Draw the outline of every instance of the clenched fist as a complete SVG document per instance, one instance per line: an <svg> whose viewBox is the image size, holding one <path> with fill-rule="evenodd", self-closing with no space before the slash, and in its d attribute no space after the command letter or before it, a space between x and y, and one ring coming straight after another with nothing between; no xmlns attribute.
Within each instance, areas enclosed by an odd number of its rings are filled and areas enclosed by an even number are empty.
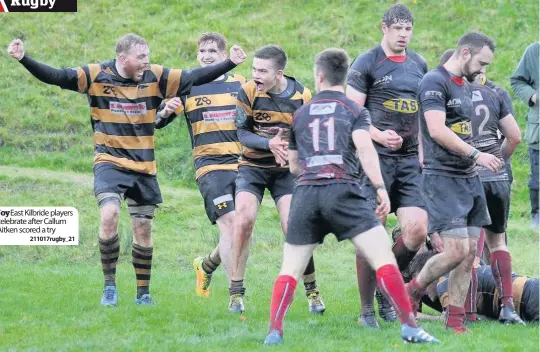
<svg viewBox="0 0 540 352"><path fill-rule="evenodd" d="M169 117L172 113L176 111L176 109L182 106L182 102L180 98L176 97L174 97L166 102L165 106L161 112L161 115L165 118Z"/></svg>
<svg viewBox="0 0 540 352"><path fill-rule="evenodd" d="M9 44L8 49L8 54L13 57L20 61L24 56L24 46L23 42L19 39L15 39Z"/></svg>
<svg viewBox="0 0 540 352"><path fill-rule="evenodd" d="M238 65L242 63L243 63L247 56L243 49L239 46L237 45L233 45L230 49L230 59L234 64Z"/></svg>

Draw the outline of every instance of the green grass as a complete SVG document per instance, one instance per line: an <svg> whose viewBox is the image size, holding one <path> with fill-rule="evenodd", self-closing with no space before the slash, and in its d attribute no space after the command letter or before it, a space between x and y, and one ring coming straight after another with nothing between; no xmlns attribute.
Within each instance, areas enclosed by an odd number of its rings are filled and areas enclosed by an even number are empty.
<svg viewBox="0 0 540 352"><path fill-rule="evenodd" d="M215 276L210 300L198 300L193 293L192 256L206 253L214 246L218 231L208 223L198 191L194 187L192 161L187 129L182 119L156 134L156 152L160 181L164 186L164 201L154 225L155 245L152 291L159 305L147 310L133 305L134 275L130 262L131 228L124 207L119 230L122 246L118 277L121 303L117 309L99 309L98 304L102 282L97 244L98 213L92 193L91 175L93 152L89 112L85 97L40 83L4 51L12 38L23 38L28 55L56 67L70 67L113 58L116 38L133 31L149 39L152 61L169 67L196 68L196 39L202 31L216 30L226 35L230 43L240 43L250 55L261 45L275 43L283 46L289 57L287 72L313 88L312 63L314 54L327 47L343 47L354 57L380 42L380 17L392 1L305 0L301 2L252 0L164 1L133 2L125 0L80 1L78 14L1 14L0 25L2 29L0 63L0 206L75 206L80 212L80 245L75 247L54 247L40 246L0 247L0 267L4 272L0 288L0 350L142 350L257 350L266 332L271 285L280 268L282 240L278 217L271 202L265 199L256 227L246 281L248 287L246 321L226 313L227 295L225 276L220 269ZM415 34L410 48L424 55L432 68L444 50L452 47L467 29L476 29L491 35L497 42L495 57L487 76L508 89L510 76L528 43L538 40L538 4L530 1L403 1L415 12ZM308 316L305 300L299 292L286 320L286 346L278 350L316 351L371 350L424 350L428 348L403 345L396 336L397 324L383 326L382 332L372 333L360 329L355 322L359 307L352 245L329 238L316 254L317 274L329 312L323 317ZM514 269L519 273L538 277L538 235L528 230L528 156L525 144L520 146L513 161L515 176L509 233ZM443 331L439 321L424 324L445 343L436 350L538 351L538 324L525 328L500 326L494 322L475 325L471 336L454 336ZM523 128L526 107L516 100L516 117ZM251 58L235 71L249 77Z"/></svg>
<svg viewBox="0 0 540 352"><path fill-rule="evenodd" d="M228 293L225 275L221 269L216 273L212 286L212 296L208 299L199 299L194 294L194 277L190 264L194 255L208 253L215 242L215 229L207 225L199 193L164 188L165 205L160 209L154 230L155 240L154 263L152 273L152 292L159 305L152 308L137 307L132 302L134 294L134 273L131 265L129 220L124 208L120 222L121 254L117 276L121 303L116 309L103 309L98 306L102 282L96 236L98 216L88 183L68 180L61 182L50 179L61 173L51 173L49 178L42 173L38 176L0 176L1 203L16 206L30 205L73 206L79 210L80 224L80 245L75 247L5 247L0 249L0 265L4 272L0 294L0 305L3 309L0 325L0 350L15 348L19 350L102 350L112 345L117 350L233 350L244 351L258 349L266 331L271 287L280 266L282 241L276 213L270 201L265 201L256 226L246 281L248 287L246 321L227 312ZM286 346L280 350L352 351L364 346L372 350L426 350L426 347L414 347L403 345L397 336L398 324L384 324L381 332L366 332L355 323L359 306L354 267L354 249L349 243L337 243L334 238L329 238L316 253L317 277L329 310L322 318L307 314L307 304L300 288L286 321ZM439 350L454 350L466 345L472 350L485 349L495 351L531 351L537 348L538 323L526 328L501 326L497 323L486 322L473 327L473 336L454 336L445 332L440 321L422 323L445 342ZM510 247L514 254L514 266L517 272L538 276L538 241L524 235L511 240ZM512 220L511 227L521 226Z"/></svg>

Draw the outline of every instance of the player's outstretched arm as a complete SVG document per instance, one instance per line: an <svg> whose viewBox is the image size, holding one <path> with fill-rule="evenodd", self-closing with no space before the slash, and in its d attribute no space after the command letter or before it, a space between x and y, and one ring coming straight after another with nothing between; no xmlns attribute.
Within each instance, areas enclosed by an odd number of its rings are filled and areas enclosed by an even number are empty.
<svg viewBox="0 0 540 352"><path fill-rule="evenodd" d="M502 154L504 159L509 158L515 151L518 145L521 141L521 131L519 127L512 114L508 114L503 118L499 121L499 129L505 138L502 145Z"/></svg>
<svg viewBox="0 0 540 352"><path fill-rule="evenodd" d="M78 69L67 68L59 69L53 68L45 64L39 62L26 55L24 51L24 43L19 39L15 39L8 45L8 54L16 59L35 77L41 81L48 84L60 86L61 88L76 91L81 91L79 84L79 75L85 74L80 68Z"/></svg>

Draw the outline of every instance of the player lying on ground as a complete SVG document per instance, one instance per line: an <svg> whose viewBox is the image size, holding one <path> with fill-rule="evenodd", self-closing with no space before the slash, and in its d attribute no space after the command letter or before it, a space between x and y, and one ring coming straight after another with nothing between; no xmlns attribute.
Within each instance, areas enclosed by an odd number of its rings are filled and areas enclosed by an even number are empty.
<svg viewBox="0 0 540 352"><path fill-rule="evenodd" d="M121 199L126 198L133 230L132 259L136 274L137 286L136 304L155 304L149 293L153 250L152 223L156 206L163 201L156 176L157 171L154 155L154 131L157 108L163 99L188 94L192 86L207 83L227 72L245 60L246 55L240 47L232 46L230 58L218 65L191 70L171 69L158 65L149 65L149 48L146 40L134 34L127 34L118 40L116 47L116 59L102 63L70 68L56 69L35 60L24 53L23 41L16 39L9 44L8 53L15 58L34 76L45 83L59 86L88 96L95 147L94 168L94 193L100 208L99 246L105 285L100 305L115 306L118 300L115 277L120 248L120 241L117 233Z"/></svg>
<svg viewBox="0 0 540 352"><path fill-rule="evenodd" d="M269 190L279 214L283 233L287 235L287 220L289 216L291 197L294 186L294 177L289 171L287 151L288 147L288 132L293 113L311 99L311 91L293 78L284 74L287 58L285 53L278 45L267 45L257 50L254 55L252 71L252 80L243 85L238 94L236 122L238 136L243 148L239 163L235 202L237 208L232 253L232 269L229 311L241 313L244 309L243 299L245 291L243 283L249 252L249 245L257 214L262 201L265 189ZM303 279L309 306L310 313L324 313L325 307L316 284L314 263L312 257L304 272Z"/></svg>
<svg viewBox="0 0 540 352"><path fill-rule="evenodd" d="M380 45L357 57L350 68L347 83L347 96L369 110L372 120L370 134L379 155L379 160L385 185L389 194L392 206L391 212L396 212L403 235L392 249L400 269L405 268L418 249L425 241L427 233L427 216L420 190L421 180L421 171L418 154L418 106L417 89L420 81L428 69L425 58L406 48L412 37L414 19L410 10L405 5L397 4L388 9L383 16L382 27L383 37ZM375 274L366 260L357 253L357 275L361 301L360 323L364 326L379 328L373 308L373 297L376 285ZM386 321L396 321L396 314L378 289L376 295L379 308L379 315ZM362 191L374 209L377 204L376 190L367 178L363 177ZM387 218L382 218L383 226Z"/></svg>
<svg viewBox="0 0 540 352"><path fill-rule="evenodd" d="M235 184L241 147L237 136L235 124L236 108L236 96L245 79L241 75L227 73L206 84L194 87L188 95L171 99L160 107L157 117L156 128L162 128L171 123L183 110L187 122L192 144L192 151L195 164L197 183L204 202L207 215L212 224L217 224L219 232L219 245L205 257L195 258L193 264L196 274L196 294L206 297L211 293L209 287L213 273L222 262L227 276L230 277L232 238L235 212L234 202ZM198 40L197 58L202 68L221 63L227 59L227 39L218 33L210 32L201 34Z"/></svg>
<svg viewBox="0 0 540 352"><path fill-rule="evenodd" d="M488 211L491 219L491 224L483 226L485 242L490 252L490 264L502 297L501 304L503 305L500 320L510 323L524 324L515 311L512 295L512 268L511 257L505 239L510 202L510 183L506 167L501 168L494 172L477 164L477 170L485 193ZM521 132L512 114L512 109L500 93L501 87L498 92L493 83L485 84L485 66L481 72L471 83L473 110L471 117L473 140L472 145L480 151L496 156L503 166L516 149L521 140ZM465 304L465 310L471 312L466 319L474 321L474 294L476 290L477 280L474 267L473 266L471 283ZM454 53L454 49L446 51L441 57L440 61L443 65ZM498 137L500 132L504 137L504 141Z"/></svg>
<svg viewBox="0 0 540 352"><path fill-rule="evenodd" d="M377 217L385 217L390 209L390 203L380 170L377 154L369 135L370 119L368 111L347 98L344 93L344 88L349 62L346 52L340 49L328 49L315 57L315 86L318 93L311 102L299 109L295 114L291 128L289 148L289 160L292 173L298 176L298 184L294 191L288 223L289 229L286 240L281 271L273 287L270 311L270 329L265 341L266 346L283 343L283 323L285 315L293 299L297 282L317 245L323 242L327 234L334 233L339 241L350 239L376 272L377 281L382 292L393 305L401 322L401 336L405 342L439 342L435 338L417 326L405 287L384 228ZM359 160L367 175L376 188L379 203L375 213L360 192Z"/></svg>
<svg viewBox="0 0 540 352"><path fill-rule="evenodd" d="M498 288L497 280L490 265L486 265L477 257L475 265L478 278L477 293L476 299L473 301L476 307L476 312L481 315L491 319L497 319L505 324L506 320L501 320L502 313L501 296L501 292ZM540 283L538 278L530 278L526 276L512 273L512 282L513 300L517 311L522 320L539 322L539 305ZM422 299L422 303L440 312L448 306L448 275L429 285ZM414 277L418 274L427 261L437 253L434 251L424 247L415 257L408 266L402 273L405 282L409 282Z"/></svg>

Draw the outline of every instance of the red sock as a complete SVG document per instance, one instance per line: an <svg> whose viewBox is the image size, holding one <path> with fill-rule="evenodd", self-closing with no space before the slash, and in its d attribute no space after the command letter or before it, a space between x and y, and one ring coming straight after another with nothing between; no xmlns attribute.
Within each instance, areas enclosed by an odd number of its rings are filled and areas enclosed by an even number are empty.
<svg viewBox="0 0 540 352"><path fill-rule="evenodd" d="M381 291L392 305L398 316L402 324L407 324L412 327L417 327L408 294L407 294L402 276L397 266L389 264L381 267L376 271L376 274L378 286Z"/></svg>
<svg viewBox="0 0 540 352"><path fill-rule="evenodd" d="M364 257L362 257L360 253L357 252L356 258L357 278L361 302L361 309L362 313L366 313L374 311L374 295L376 287L377 282L374 271Z"/></svg>
<svg viewBox="0 0 540 352"><path fill-rule="evenodd" d="M468 332L464 325L465 313L465 309L462 307L457 307L450 304L447 309L448 315L447 313L446 327L454 330L455 332L459 333Z"/></svg>
<svg viewBox="0 0 540 352"><path fill-rule="evenodd" d="M467 297L465 303L465 307L464 307L467 318L470 321L477 321L476 314L477 309L476 308L477 294L478 280L476 270L473 266L472 270L471 283L470 281L469 289L467 293Z"/></svg>
<svg viewBox="0 0 540 352"><path fill-rule="evenodd" d="M492 253L491 254L491 265L493 276L494 276L501 299L501 303L506 306L514 308L514 305L512 293L512 272L511 257L509 252L503 251L497 251Z"/></svg>
<svg viewBox="0 0 540 352"><path fill-rule="evenodd" d="M406 247L403 240L403 236L401 235L397 237L397 238L392 248L392 252L393 252L397 262L399 270L402 271L407 268L407 267L410 262L414 257L417 251L412 251Z"/></svg>
<svg viewBox="0 0 540 352"><path fill-rule="evenodd" d="M482 258L484 248L485 238L485 233L483 227L480 231L480 237L478 241L477 242L477 246L476 257Z"/></svg>
<svg viewBox="0 0 540 352"><path fill-rule="evenodd" d="M276 280L273 287L271 303L270 322L270 330L278 330L282 336L283 334L283 322L285 315L293 300L297 282L293 277L286 275L280 275Z"/></svg>

